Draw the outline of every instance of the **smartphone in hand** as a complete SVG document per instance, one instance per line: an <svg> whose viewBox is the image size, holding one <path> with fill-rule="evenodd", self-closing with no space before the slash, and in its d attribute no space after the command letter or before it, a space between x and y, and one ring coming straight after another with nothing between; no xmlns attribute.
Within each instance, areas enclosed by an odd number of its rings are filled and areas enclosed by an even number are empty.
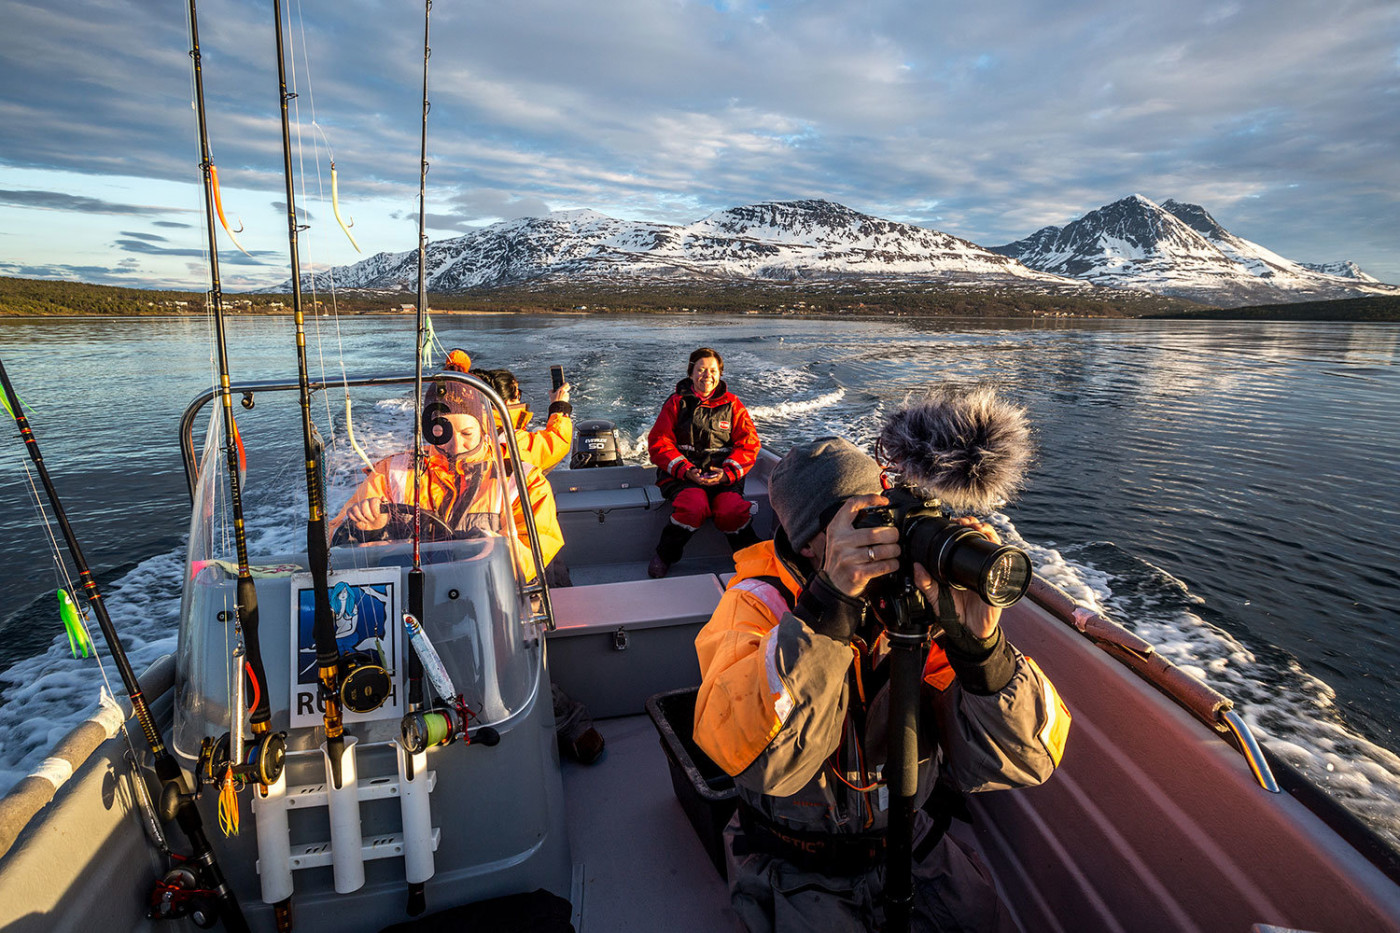
<svg viewBox="0 0 1400 933"><path fill-rule="evenodd" d="M552 384L552 390L557 390L565 384L565 380L562 366L558 365L554 365L550 367L551 382Z"/></svg>

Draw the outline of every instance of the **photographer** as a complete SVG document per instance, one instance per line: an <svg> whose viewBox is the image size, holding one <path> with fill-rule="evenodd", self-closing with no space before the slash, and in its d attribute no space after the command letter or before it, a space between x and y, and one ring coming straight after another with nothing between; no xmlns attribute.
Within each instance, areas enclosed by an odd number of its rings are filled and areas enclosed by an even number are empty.
<svg viewBox="0 0 1400 933"><path fill-rule="evenodd" d="M770 476L770 501L781 527L772 541L744 551L726 593L696 643L703 680L697 699L694 736L699 747L736 779L741 806L726 830L731 901L736 912L752 931L879 930L885 922L886 844L889 796L883 775L889 704L889 643L872 599L879 579L900 569L901 540L898 526L858 527L859 510L886 505L878 463L843 439L825 438L790 450ZM965 793L1035 785L1049 778L1062 754L1069 716L1043 673L1009 644L997 624L1001 613L968 591L953 590L956 618L942 617L944 633L932 644L923 672L917 803L922 806L940 784ZM944 834L948 807L914 811L912 929L998 930L1011 925L987 871L973 855ZM916 563L912 577L931 607L939 605L939 585ZM956 521L996 540L991 527L969 518Z"/></svg>

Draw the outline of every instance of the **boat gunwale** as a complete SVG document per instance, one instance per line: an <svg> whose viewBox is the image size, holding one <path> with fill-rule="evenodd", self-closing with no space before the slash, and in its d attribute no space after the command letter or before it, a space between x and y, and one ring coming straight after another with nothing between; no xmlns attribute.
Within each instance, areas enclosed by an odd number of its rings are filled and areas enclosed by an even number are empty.
<svg viewBox="0 0 1400 933"><path fill-rule="evenodd" d="M1252 733L1242 718L1231 714L1234 702L1210 686L1157 653L1155 648L1118 623L1083 605L1055 584L1036 573L1027 597L1051 617L1065 625L1186 711L1245 759L1259 787L1273 794L1285 793L1306 808L1389 880L1400 887L1400 850ZM1140 654L1133 646L1139 642L1148 646L1148 651ZM1210 714L1202 706L1202 698L1210 698ZM1262 762L1252 755L1251 742L1262 756ZM1269 779L1267 784L1261 776L1260 763ZM1147 657L1153 657L1152 667L1146 663Z"/></svg>
<svg viewBox="0 0 1400 933"><path fill-rule="evenodd" d="M50 774L34 771L19 780L0 797L0 864L14 847L34 820L58 795L61 790L105 744L124 731L134 715L129 698L124 695L114 698L124 715L118 727L110 732L98 721L102 708L77 724L52 746L45 760L58 759L69 766L68 776L56 784ZM143 695L152 705L174 689L176 680L175 655L170 653L157 658L138 677Z"/></svg>

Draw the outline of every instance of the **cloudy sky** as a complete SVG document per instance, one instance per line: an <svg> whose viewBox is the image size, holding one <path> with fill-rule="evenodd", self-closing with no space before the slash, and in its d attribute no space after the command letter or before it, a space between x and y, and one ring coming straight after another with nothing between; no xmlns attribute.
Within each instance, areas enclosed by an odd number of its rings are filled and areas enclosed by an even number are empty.
<svg viewBox="0 0 1400 933"><path fill-rule="evenodd" d="M1382 280L1400 283L1400 8L1396 0L990 0L950 3L941 0L707 0L437 0L431 18L428 214L432 240L500 220L586 206L623 219L690 223L715 210L767 200L827 198L871 214L931 227L989 246L1009 242L1131 194L1203 204L1228 230L1301 262L1353 260ZM208 283L186 8L184 0L0 0L0 274L146 286L205 287ZM403 0L287 0L298 203L306 212L302 263L316 268L416 247L423 4ZM288 245L271 1L201 0L198 11L211 139L227 211L249 256L219 241L224 287L233 290L286 280ZM356 254L330 209L330 159L338 173L340 206L364 253Z"/></svg>

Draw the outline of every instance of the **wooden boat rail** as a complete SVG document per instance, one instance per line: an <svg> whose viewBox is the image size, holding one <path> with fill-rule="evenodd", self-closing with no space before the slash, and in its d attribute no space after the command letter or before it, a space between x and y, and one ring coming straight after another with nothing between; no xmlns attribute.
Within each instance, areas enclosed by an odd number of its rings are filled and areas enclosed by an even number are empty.
<svg viewBox="0 0 1400 933"><path fill-rule="evenodd" d="M1262 748L1243 719L1233 711L1233 701L1158 654L1154 646L1125 628L1080 604L1058 587L1036 575L1026 595L1057 619L1078 631L1099 647L1122 663L1228 741L1242 754L1259 785L1272 793L1282 792Z"/></svg>

